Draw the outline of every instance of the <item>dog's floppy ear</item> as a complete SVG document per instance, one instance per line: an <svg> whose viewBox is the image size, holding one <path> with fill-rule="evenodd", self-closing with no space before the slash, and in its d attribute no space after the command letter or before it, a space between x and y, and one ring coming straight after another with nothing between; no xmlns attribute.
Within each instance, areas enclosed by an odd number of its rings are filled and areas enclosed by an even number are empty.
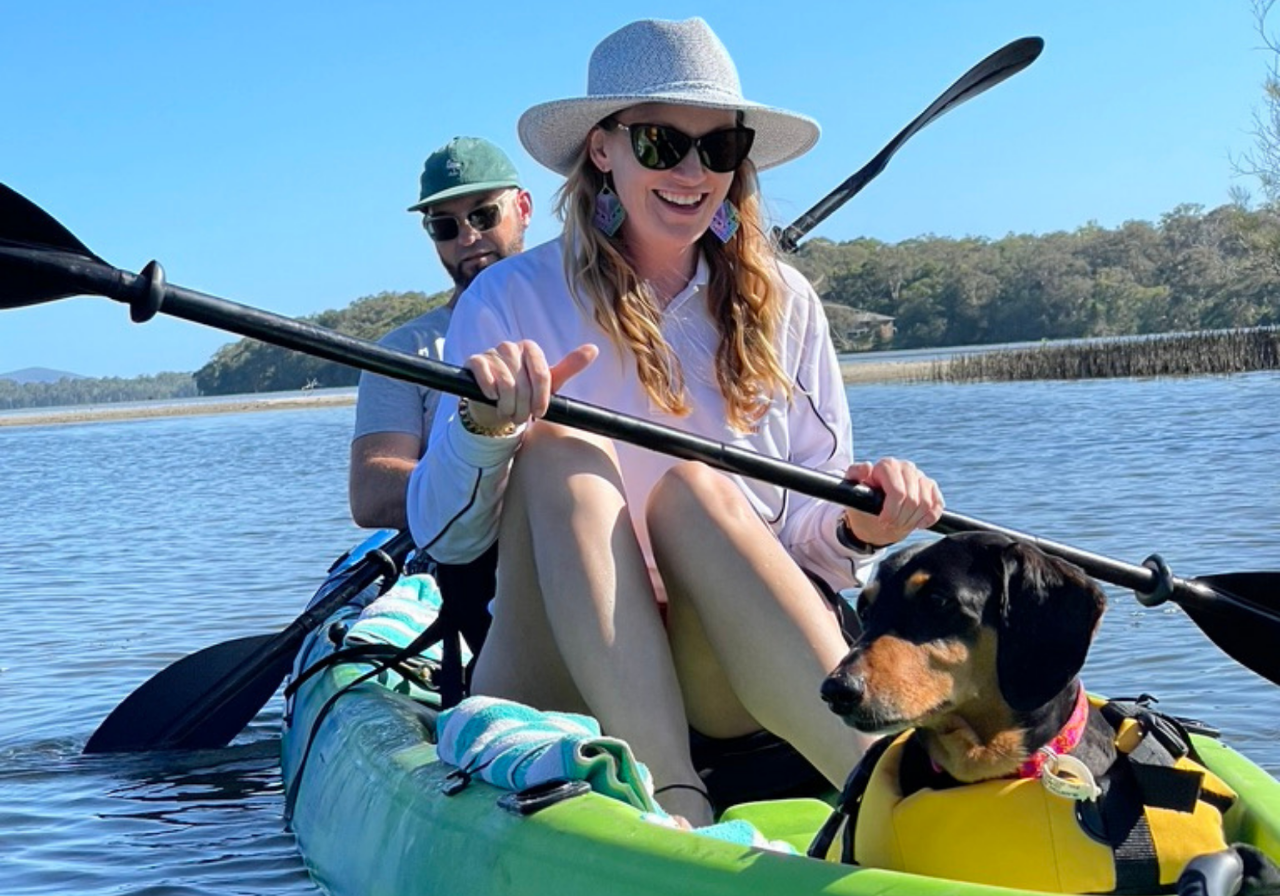
<svg viewBox="0 0 1280 896"><path fill-rule="evenodd" d="M1107 601L1101 589L1075 565L1050 557L1026 543L1014 542L1001 551L1004 591L1000 598L998 631L997 672L1002 695L1014 711L1028 711L1046 703L1069 683L1083 665L1093 636Z"/></svg>

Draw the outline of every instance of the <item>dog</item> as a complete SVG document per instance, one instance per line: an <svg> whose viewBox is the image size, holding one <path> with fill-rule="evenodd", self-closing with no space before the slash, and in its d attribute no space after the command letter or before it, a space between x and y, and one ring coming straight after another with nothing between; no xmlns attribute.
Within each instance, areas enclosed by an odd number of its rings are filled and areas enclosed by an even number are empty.
<svg viewBox="0 0 1280 896"><path fill-rule="evenodd" d="M1227 850L1221 816L1235 796L1215 775L1184 756L1191 744L1175 721L1152 712L1147 704L1089 701L1078 676L1107 605L1104 591L1076 566L1000 533L962 533L887 556L856 601L862 634L821 686L821 697L849 726L868 734L884 735L850 777L839 809L809 851L827 858L841 829L844 861L995 885L1063 892L1157 891L1170 886L1191 858ZM1155 844L1148 828L1163 834L1172 828L1179 834ZM1266 860L1244 846L1249 861ZM1132 852L1148 856L1135 864ZM1166 795L1181 786L1177 800Z"/></svg>
<svg viewBox="0 0 1280 896"><path fill-rule="evenodd" d="M1048 556L1034 547L997 534L965 533L894 553L882 562L875 578L858 596L856 611L863 628L860 639L822 685L822 698L848 725L866 733L885 734L915 728L932 762L958 782L968 783L1008 776L1062 728L1074 708L1080 670L1106 606L1105 593L1077 567ZM1090 764L1106 767L1115 756L1091 737L1086 748L1103 750Z"/></svg>

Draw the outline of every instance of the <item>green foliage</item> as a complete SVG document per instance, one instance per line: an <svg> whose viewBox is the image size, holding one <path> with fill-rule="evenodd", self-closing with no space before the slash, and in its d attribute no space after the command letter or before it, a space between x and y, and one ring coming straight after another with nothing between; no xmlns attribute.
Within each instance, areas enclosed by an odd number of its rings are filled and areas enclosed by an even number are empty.
<svg viewBox="0 0 1280 896"><path fill-rule="evenodd" d="M840 244L818 239L804 245L793 261L818 289L837 335L845 322L832 308L840 306L892 316L896 329L891 344L840 346L841 350L869 347L916 348L1146 334L1280 324L1280 212L1272 208L1250 211L1233 204L1206 213L1199 206L1183 205L1164 215L1158 224L1131 221L1111 231L1090 223L1074 231L1039 236L1011 234L998 240L926 236L891 245L864 238Z"/></svg>
<svg viewBox="0 0 1280 896"><path fill-rule="evenodd" d="M59 406L161 400L194 397L198 391L190 373L161 373L153 376L144 376L130 379L112 378L65 378L52 382L33 382L21 384L9 379L0 378L0 408L5 410Z"/></svg>
<svg viewBox="0 0 1280 896"><path fill-rule="evenodd" d="M310 387L339 387L356 385L360 372L352 367L248 339L243 339L220 348L210 361L194 374L195 383L203 395L238 394L295 390ZM325 311L303 319L344 334L375 341L391 330L447 300L449 292L429 296L420 292L384 292L357 300L345 309Z"/></svg>

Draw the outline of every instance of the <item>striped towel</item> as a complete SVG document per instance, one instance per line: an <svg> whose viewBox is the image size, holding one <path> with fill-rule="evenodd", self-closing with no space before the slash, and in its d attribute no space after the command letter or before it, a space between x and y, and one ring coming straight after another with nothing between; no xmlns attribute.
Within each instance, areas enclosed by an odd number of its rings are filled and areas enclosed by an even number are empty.
<svg viewBox="0 0 1280 896"><path fill-rule="evenodd" d="M406 647L437 618L441 605L441 595L433 577L422 574L401 577L386 593L372 600L352 619L343 639L343 646L386 645L397 648ZM389 689L431 705L439 705L439 694L432 683L434 671L442 661L442 645L438 642L417 656L404 660L404 665L419 672L419 676L407 678L395 669L382 669L373 680ZM464 640L462 646L462 659L465 664L472 658ZM358 663L368 669L374 668L373 663Z"/></svg>
<svg viewBox="0 0 1280 896"><path fill-rule="evenodd" d="M515 702L475 695L439 715L439 759L504 789L520 790L556 779L585 780L595 792L621 800L644 812L661 812L653 798L653 783L647 768L636 760L627 742L603 735L598 722L590 717L571 713L543 712Z"/></svg>
<svg viewBox="0 0 1280 896"><path fill-rule="evenodd" d="M672 827L676 822L654 801L652 779L646 767L635 758L627 742L602 735L598 721L585 715L537 710L522 704L493 697L473 696L439 715L438 758L503 789L519 790L557 779L586 780L595 792L626 802L644 813L643 819ZM696 834L738 845L795 855L797 851L785 841L770 841L747 820L737 819L694 830Z"/></svg>
<svg viewBox="0 0 1280 896"><path fill-rule="evenodd" d="M344 642L346 646L365 644L386 644L398 647L405 647L435 620L441 608L441 595L433 578L428 575L402 576L393 587L367 605L345 635ZM424 660L438 664L441 660L441 647L438 642L421 655ZM471 660L471 654L464 640L462 646L462 659L465 664Z"/></svg>

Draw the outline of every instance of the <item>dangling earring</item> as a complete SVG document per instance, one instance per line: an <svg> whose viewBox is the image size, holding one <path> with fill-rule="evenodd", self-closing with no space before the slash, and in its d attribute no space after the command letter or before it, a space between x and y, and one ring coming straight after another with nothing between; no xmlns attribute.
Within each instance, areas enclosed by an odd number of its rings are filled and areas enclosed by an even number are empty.
<svg viewBox="0 0 1280 896"><path fill-rule="evenodd" d="M740 224L740 215L735 205L726 198L718 208L710 224L710 231L723 243L728 243L737 231Z"/></svg>
<svg viewBox="0 0 1280 896"><path fill-rule="evenodd" d="M595 227L607 236L611 237L615 235L626 217L626 211L619 199L610 186L610 175L606 172L604 176L604 183L596 197L593 221Z"/></svg>

